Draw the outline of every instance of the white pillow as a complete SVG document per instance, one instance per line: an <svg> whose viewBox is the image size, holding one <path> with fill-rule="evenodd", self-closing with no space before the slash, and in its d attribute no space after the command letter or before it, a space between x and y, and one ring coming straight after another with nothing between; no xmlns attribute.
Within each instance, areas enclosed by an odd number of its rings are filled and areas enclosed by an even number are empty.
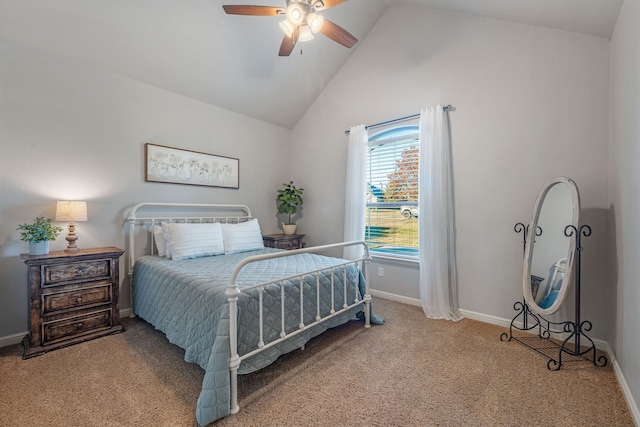
<svg viewBox="0 0 640 427"><path fill-rule="evenodd" d="M153 225L153 232L154 240L156 247L158 255L163 257L166 256L166 241L163 232L162 227L158 225Z"/></svg>
<svg viewBox="0 0 640 427"><path fill-rule="evenodd" d="M168 227L169 223L161 222L162 233L164 238L165 244L165 255L166 257L172 259L171 242Z"/></svg>
<svg viewBox="0 0 640 427"><path fill-rule="evenodd" d="M221 224L217 223L170 223L167 227L170 237L171 259L176 260L200 257L224 254L224 248Z"/></svg>
<svg viewBox="0 0 640 427"><path fill-rule="evenodd" d="M224 250L225 254L229 254L234 253L254 250L263 249L264 245L260 227L257 219L253 219L248 221L236 224L222 224L222 229L224 244Z"/></svg>

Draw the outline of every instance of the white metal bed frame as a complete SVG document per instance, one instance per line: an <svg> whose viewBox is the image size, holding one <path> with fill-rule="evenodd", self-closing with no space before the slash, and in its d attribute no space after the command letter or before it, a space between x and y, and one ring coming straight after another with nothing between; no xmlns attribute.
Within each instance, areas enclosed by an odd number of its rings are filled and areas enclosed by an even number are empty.
<svg viewBox="0 0 640 427"><path fill-rule="evenodd" d="M242 361L260 352L278 344L359 305L364 305L365 328L370 328L371 297L367 280L371 258L368 247L363 241L354 241L252 256L244 259L235 267L225 293L228 298L230 314L229 320L230 354L229 368L230 374L230 413L235 415L240 409L237 402L237 373ZM153 225L158 225L162 222L209 222L238 223L253 219L250 209L246 205L212 204L159 203L143 202L131 207L127 220L129 227L129 243L128 252L129 264L128 275L131 288L136 255L135 229L137 224L148 227L149 239L149 251L153 255ZM240 288L237 284L238 273L248 264L265 260L290 256L303 253L319 253L324 251L359 245L363 247L363 257L356 260L350 260L335 266ZM281 295L285 293L285 282L294 283L296 279L300 283L300 320L299 329L289 333L285 332L285 305L283 296L281 299L281 327L280 338L265 344L263 340L264 319L263 314L263 290L266 285L280 285ZM238 352L237 302L240 294L253 289L258 289L259 301L259 341L257 348L241 356ZM347 304L347 291L346 274L343 274L344 280L343 288L344 296L342 307L336 309L335 304L334 284L335 270L342 268L345 272L349 264L360 265L365 281L365 293L360 299L358 295L357 282L355 292L356 297L352 304ZM304 283L303 276L316 275L317 312L313 323L304 324ZM166 209L201 209L211 211L228 211L243 212L244 215L203 216L197 215L167 215L139 216L138 211L147 208L161 210ZM331 298L332 306L329 314L323 317L320 313L320 272L331 269ZM135 316L133 309L133 290L130 288L131 302L131 317Z"/></svg>

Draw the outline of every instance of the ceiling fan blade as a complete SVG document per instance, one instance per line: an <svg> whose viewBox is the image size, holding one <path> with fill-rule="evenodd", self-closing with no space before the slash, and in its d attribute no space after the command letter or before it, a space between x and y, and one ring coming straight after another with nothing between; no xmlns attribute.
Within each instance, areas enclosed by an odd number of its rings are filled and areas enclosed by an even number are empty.
<svg viewBox="0 0 640 427"><path fill-rule="evenodd" d="M266 6L237 5L236 5L223 5L223 8L227 14L247 15L258 16L280 16L285 14L286 9L282 8Z"/></svg>
<svg viewBox="0 0 640 427"><path fill-rule="evenodd" d="M314 10L319 11L327 9L348 1L349 0L324 0L318 1L312 0L311 4L316 9Z"/></svg>
<svg viewBox="0 0 640 427"><path fill-rule="evenodd" d="M344 29L326 18L320 30L323 34L336 42L350 49L358 40L354 36Z"/></svg>
<svg viewBox="0 0 640 427"><path fill-rule="evenodd" d="M294 31L291 37L285 35L279 50L279 56L289 56L293 50L297 41L299 37L300 31L300 26L297 26Z"/></svg>

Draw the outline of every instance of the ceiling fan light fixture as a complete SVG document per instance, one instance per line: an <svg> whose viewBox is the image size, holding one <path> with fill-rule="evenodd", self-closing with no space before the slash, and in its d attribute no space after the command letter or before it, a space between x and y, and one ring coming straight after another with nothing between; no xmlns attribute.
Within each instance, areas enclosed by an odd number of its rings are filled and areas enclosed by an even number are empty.
<svg viewBox="0 0 640 427"><path fill-rule="evenodd" d="M280 16L283 21L279 25L284 34L278 53L279 56L290 56L297 42L312 40L315 34L320 33L335 42L347 48L353 47L358 41L352 34L332 21L321 16L324 10L344 3L349 0L279 0L287 2L285 7L246 5L223 5L223 9L227 14L234 15L261 16Z"/></svg>
<svg viewBox="0 0 640 427"><path fill-rule="evenodd" d="M320 15L314 13L310 13L307 17L307 23L311 30L314 34L318 32L321 29L324 22L324 18Z"/></svg>
<svg viewBox="0 0 640 427"><path fill-rule="evenodd" d="M290 23L295 26L302 24L305 18L305 12L303 8L296 2L291 2L287 8L286 12L286 16Z"/></svg>
<svg viewBox="0 0 640 427"><path fill-rule="evenodd" d="M308 25L302 25L300 29L300 33L299 40L303 42L306 41L312 40L314 37L312 30Z"/></svg>
<svg viewBox="0 0 640 427"><path fill-rule="evenodd" d="M292 37L295 26L288 20L284 20L279 23L279 25L281 29L287 37Z"/></svg>

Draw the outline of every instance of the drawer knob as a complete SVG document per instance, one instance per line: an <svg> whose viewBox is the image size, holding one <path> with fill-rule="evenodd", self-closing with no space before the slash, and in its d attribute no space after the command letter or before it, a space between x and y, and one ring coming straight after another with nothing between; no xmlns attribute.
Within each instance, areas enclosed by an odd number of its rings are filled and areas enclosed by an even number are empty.
<svg viewBox="0 0 640 427"><path fill-rule="evenodd" d="M76 304L81 304L82 302L82 297L80 296L79 295L76 299Z"/></svg>
<svg viewBox="0 0 640 427"><path fill-rule="evenodd" d="M83 323L81 322L76 322L78 323L74 323L74 325L73 325L76 329L80 329L83 325Z"/></svg>

